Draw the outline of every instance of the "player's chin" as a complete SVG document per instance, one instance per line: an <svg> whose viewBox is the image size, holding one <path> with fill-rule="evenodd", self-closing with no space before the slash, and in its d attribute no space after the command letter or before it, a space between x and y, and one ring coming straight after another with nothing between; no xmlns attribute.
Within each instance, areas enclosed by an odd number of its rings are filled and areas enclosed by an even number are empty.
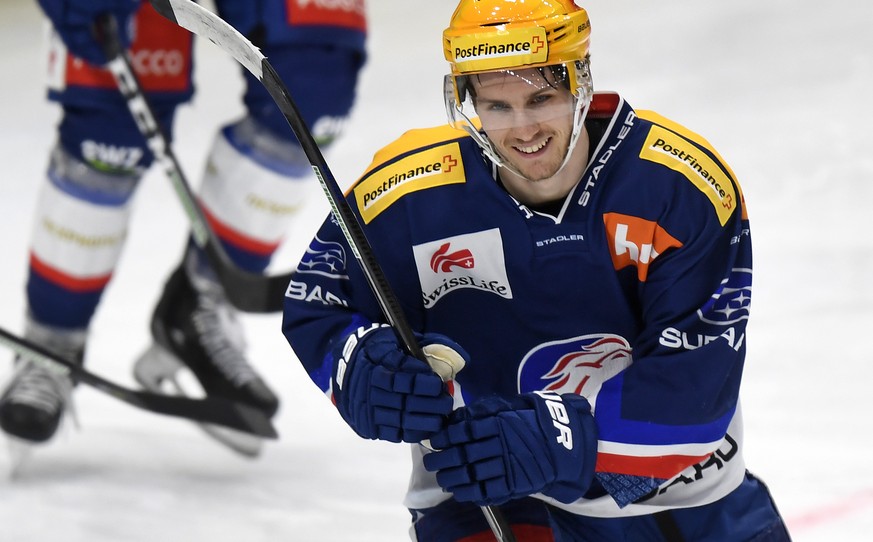
<svg viewBox="0 0 873 542"><path fill-rule="evenodd" d="M560 167L562 157L550 155L542 155L537 157L525 156L516 156L510 161L515 168L529 180L534 181L541 181L546 180L556 175Z"/></svg>
<svg viewBox="0 0 873 542"><path fill-rule="evenodd" d="M515 164L518 171L528 180L534 182L540 182L545 181L553 177L557 172L559 166L549 162L528 162L524 162Z"/></svg>

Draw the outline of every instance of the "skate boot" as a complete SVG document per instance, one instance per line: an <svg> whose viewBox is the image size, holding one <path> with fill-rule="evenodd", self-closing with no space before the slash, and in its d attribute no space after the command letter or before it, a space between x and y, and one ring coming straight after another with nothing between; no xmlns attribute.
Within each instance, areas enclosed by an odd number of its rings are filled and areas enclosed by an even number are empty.
<svg viewBox="0 0 873 542"><path fill-rule="evenodd" d="M278 411L279 399L248 363L243 353L245 346L241 326L236 317L236 310L228 304L218 284L199 276L192 281L183 263L170 277L152 317L151 328L154 343L135 364L134 376L143 387L152 391L190 396L202 395L218 396L257 408L271 417ZM211 436L240 453L254 457L260 452L262 442L260 438L226 428L203 424L203 428ZM202 390L190 390L184 386L183 369L190 370Z"/></svg>
<svg viewBox="0 0 873 542"><path fill-rule="evenodd" d="M59 426L66 407L72 408L70 397L74 384L67 369L45 365L18 356L15 361L15 371L7 387L0 398L0 426L8 435L29 443L42 443L52 439ZM86 332L82 330L68 330L56 328L29 321L24 332L26 339L68 360L81 364L83 360Z"/></svg>

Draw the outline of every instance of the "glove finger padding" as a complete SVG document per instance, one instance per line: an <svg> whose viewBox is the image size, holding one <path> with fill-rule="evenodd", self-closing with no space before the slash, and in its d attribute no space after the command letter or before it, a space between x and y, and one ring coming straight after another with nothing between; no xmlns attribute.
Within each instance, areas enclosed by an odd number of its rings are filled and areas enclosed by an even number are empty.
<svg viewBox="0 0 873 542"><path fill-rule="evenodd" d="M452 408L453 401L440 377L424 362L404 352L393 329L387 325L359 328L346 339L341 352L335 353L334 384L333 394L338 410L349 425L363 438L403 442L417 443L443 428Z"/></svg>
<svg viewBox="0 0 873 542"><path fill-rule="evenodd" d="M495 397L484 399L457 411L450 419L448 428L431 437L431 444L437 450L424 456L424 468L435 473L441 487L454 494L456 500L473 502L479 505L494 505L535 493L543 493L562 502L572 502L584 494L591 483L596 455L596 430L587 399L578 395L537 392L522 395L510 400Z"/></svg>

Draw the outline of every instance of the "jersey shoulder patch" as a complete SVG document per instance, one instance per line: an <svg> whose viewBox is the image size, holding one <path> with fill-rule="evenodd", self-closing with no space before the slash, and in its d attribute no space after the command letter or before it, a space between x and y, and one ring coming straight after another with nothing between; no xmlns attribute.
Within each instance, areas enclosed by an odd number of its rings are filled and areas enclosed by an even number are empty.
<svg viewBox="0 0 873 542"><path fill-rule="evenodd" d="M365 223L369 223L391 205L405 195L417 191L438 186L466 182L464 165L462 160L460 140L468 137L466 133L446 125L434 128L410 130L376 153L373 161L359 181L352 188L354 199Z"/></svg>
<svg viewBox="0 0 873 542"><path fill-rule="evenodd" d="M650 122L651 126L639 154L641 159L660 164L682 174L709 199L715 210L721 225L725 225L732 214L740 205L741 195L733 173L720 156L703 137L651 111L637 111L639 117Z"/></svg>

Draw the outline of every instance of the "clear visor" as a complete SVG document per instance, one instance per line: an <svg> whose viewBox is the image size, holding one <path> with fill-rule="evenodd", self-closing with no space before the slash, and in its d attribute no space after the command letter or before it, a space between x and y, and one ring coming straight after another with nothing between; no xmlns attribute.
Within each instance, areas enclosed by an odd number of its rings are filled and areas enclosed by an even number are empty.
<svg viewBox="0 0 873 542"><path fill-rule="evenodd" d="M556 124L565 123L571 137L566 159L575 145L582 127L591 98L592 87L587 60L570 64L556 64L542 67L515 69L456 76L447 74L444 83L445 102L448 119L453 127L467 131L500 167L509 167L494 149L489 137L503 131L523 129L545 123Z"/></svg>
<svg viewBox="0 0 873 542"><path fill-rule="evenodd" d="M449 112L450 122L457 127L471 123L487 132L516 128L564 119L571 123L576 108L577 100L571 92L571 83L566 65L561 64L545 67L480 73L446 78L447 92L451 91L453 104Z"/></svg>

